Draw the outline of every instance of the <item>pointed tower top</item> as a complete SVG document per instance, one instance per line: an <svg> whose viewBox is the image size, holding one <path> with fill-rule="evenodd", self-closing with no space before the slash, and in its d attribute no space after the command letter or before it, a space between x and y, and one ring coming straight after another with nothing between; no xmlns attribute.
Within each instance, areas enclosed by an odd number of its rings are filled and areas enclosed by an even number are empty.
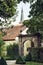
<svg viewBox="0 0 43 65"><path fill-rule="evenodd" d="M23 21L23 6L21 9L21 14L20 23L24 22Z"/></svg>

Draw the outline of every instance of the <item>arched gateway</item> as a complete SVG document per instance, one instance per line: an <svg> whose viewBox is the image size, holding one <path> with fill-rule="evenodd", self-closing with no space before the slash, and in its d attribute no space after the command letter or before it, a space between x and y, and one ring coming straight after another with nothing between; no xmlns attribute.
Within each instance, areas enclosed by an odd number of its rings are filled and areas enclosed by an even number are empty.
<svg viewBox="0 0 43 65"><path fill-rule="evenodd" d="M24 55L24 56L29 52L32 47L36 47L41 45L40 42L39 37L40 39L40 35L41 34L37 33L33 35L29 35L27 34L25 35L21 34L17 37L19 37L19 53L20 55Z"/></svg>

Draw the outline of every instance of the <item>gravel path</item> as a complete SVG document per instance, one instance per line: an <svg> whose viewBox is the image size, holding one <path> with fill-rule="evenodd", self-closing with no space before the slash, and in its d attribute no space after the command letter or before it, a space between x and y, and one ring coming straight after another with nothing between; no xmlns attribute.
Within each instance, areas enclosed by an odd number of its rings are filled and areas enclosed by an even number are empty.
<svg viewBox="0 0 43 65"><path fill-rule="evenodd" d="M7 65L15 65L16 61L17 60L7 60L6 63L7 61Z"/></svg>
<svg viewBox="0 0 43 65"><path fill-rule="evenodd" d="M7 60L6 62L7 62L7 65L22 65L22 64L15 64L16 63L16 60ZM24 64L23 64L24 65Z"/></svg>

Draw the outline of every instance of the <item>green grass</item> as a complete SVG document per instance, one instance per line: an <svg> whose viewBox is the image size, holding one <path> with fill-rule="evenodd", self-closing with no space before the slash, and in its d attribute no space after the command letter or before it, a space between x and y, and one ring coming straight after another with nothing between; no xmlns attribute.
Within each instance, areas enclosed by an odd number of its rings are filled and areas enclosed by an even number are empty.
<svg viewBox="0 0 43 65"><path fill-rule="evenodd" d="M26 62L26 64L24 65L43 65L43 63L31 62Z"/></svg>

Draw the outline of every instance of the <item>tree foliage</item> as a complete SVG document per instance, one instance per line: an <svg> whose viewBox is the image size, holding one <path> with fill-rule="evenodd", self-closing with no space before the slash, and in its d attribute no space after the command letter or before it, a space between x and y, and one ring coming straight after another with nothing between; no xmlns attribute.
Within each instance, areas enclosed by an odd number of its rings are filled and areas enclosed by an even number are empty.
<svg viewBox="0 0 43 65"><path fill-rule="evenodd" d="M20 2L21 1L25 2L23 3L28 2L33 2L34 0L17 0L19 4Z"/></svg>
<svg viewBox="0 0 43 65"><path fill-rule="evenodd" d="M1 21L0 19L0 29L2 30L3 27L8 27L11 23L12 22L6 20L16 14L16 12L17 0L0 0L0 17L4 19L6 21Z"/></svg>
<svg viewBox="0 0 43 65"><path fill-rule="evenodd" d="M30 16L29 14L30 18L31 19L24 21L24 23L28 28L29 28L27 32L30 33L28 32L33 33L37 33L38 32L42 34L43 36L43 0L39 0L35 1L35 2L31 4L30 9L31 7Z"/></svg>
<svg viewBox="0 0 43 65"><path fill-rule="evenodd" d="M13 16L15 14L16 8L15 9L16 5L16 0L0 0L0 17L6 18L7 16L7 18Z"/></svg>
<svg viewBox="0 0 43 65"><path fill-rule="evenodd" d="M0 57L2 54L2 46L5 44L3 40L1 38L0 41Z"/></svg>
<svg viewBox="0 0 43 65"><path fill-rule="evenodd" d="M30 9L31 7L30 16L40 16L43 12L43 0L37 0L35 3L31 4Z"/></svg>
<svg viewBox="0 0 43 65"><path fill-rule="evenodd" d="M29 20L26 20L22 23L25 25L29 28L27 32L30 33L39 33L37 32L42 33L43 33L43 21L41 17L37 18L38 17L34 17Z"/></svg>

